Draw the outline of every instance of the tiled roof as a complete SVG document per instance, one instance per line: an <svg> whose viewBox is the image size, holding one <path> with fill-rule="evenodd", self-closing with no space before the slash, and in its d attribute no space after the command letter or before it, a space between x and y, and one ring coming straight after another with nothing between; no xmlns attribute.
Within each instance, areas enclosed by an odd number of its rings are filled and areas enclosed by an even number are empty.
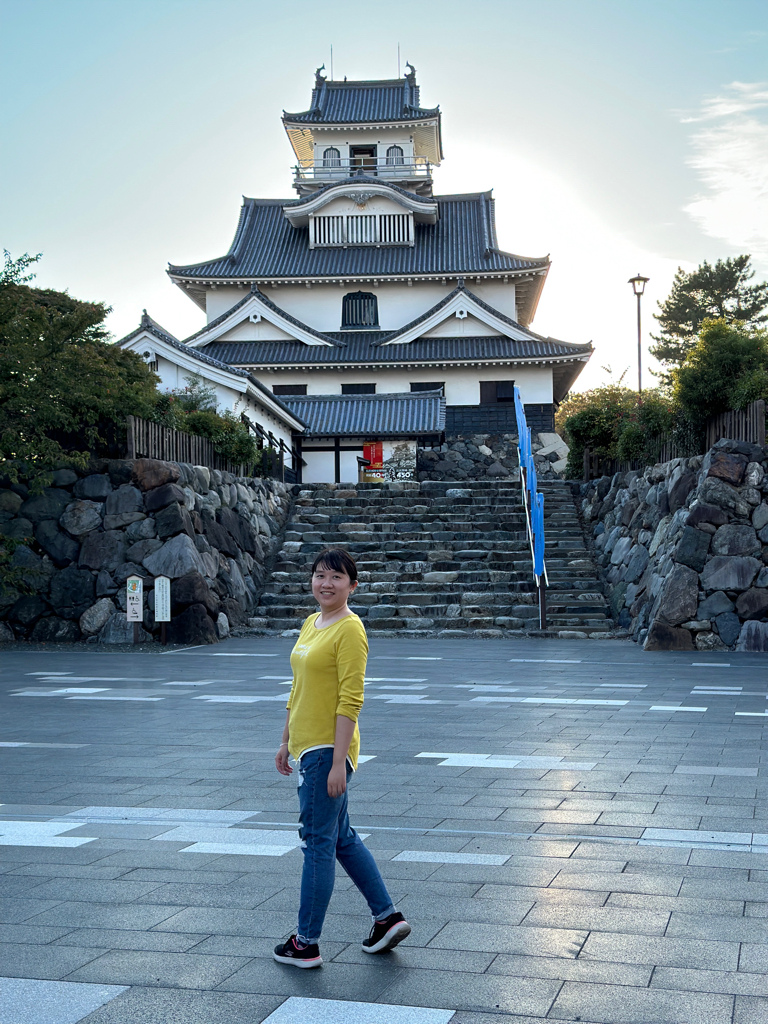
<svg viewBox="0 0 768 1024"><path fill-rule="evenodd" d="M406 344L380 345L380 341L388 335L384 332L345 332L327 332L327 338L344 340L346 347L308 346L300 342L287 341L213 342L198 350L207 354L216 354L217 359L239 365L266 366L317 366L385 364L443 363L494 360L545 360L569 357L576 359L590 354L593 346L570 344L552 339L534 338L523 341L501 337L448 337L420 338Z"/></svg>
<svg viewBox="0 0 768 1024"><path fill-rule="evenodd" d="M295 417L295 413L287 407L285 403L248 371L240 368L201 350L193 348L179 341L164 329L144 311L139 327L117 342L118 347L122 347L142 332L149 332L172 347L200 362L225 371L239 377L247 378L257 391L266 397L279 408Z"/></svg>
<svg viewBox="0 0 768 1024"><path fill-rule="evenodd" d="M400 79L373 81L330 81L318 77L313 91L310 110L296 113L283 113L283 122L314 124L346 124L379 123L420 120L438 117L440 108L427 109L419 106L419 88L415 82L415 76L411 74Z"/></svg>
<svg viewBox="0 0 768 1024"><path fill-rule="evenodd" d="M357 436L389 437L430 435L442 433L445 427L445 400L440 391L409 394L293 396L282 399L286 405L308 425L304 437Z"/></svg>
<svg viewBox="0 0 768 1024"><path fill-rule="evenodd" d="M504 252L497 248L494 201L488 192L433 197L440 209L437 224L416 224L414 246L309 248L308 228L294 228L282 213L283 207L303 200L265 200L245 198L234 240L228 253L223 257L197 264L169 266L168 272L173 278L253 280L355 277L376 277L424 275L472 275L497 272L547 271L549 258L526 258Z"/></svg>

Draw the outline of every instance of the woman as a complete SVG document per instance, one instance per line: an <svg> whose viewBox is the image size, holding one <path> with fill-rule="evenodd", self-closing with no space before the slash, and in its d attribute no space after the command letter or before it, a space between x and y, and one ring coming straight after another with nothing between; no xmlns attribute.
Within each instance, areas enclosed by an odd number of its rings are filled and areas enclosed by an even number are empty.
<svg viewBox="0 0 768 1024"><path fill-rule="evenodd" d="M351 556L341 549L329 548L319 554L312 565L312 593L321 610L306 618L291 656L293 678L282 742L274 760L279 773L286 776L292 775L289 754L298 762L299 823L304 857L297 933L274 949L275 960L307 969L322 965L318 943L333 888L336 858L369 903L374 924L362 948L369 953L381 953L392 949L412 931L402 914L396 911L371 853L350 826L347 805L347 781L357 766L359 743L357 719L363 703L363 689L368 647L363 622L348 608L348 601L357 586L357 568Z"/></svg>

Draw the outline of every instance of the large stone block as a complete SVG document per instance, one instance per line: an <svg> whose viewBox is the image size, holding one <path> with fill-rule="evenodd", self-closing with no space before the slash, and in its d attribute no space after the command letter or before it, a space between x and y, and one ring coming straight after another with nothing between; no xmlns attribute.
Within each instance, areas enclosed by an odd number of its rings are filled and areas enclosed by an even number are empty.
<svg viewBox="0 0 768 1024"><path fill-rule="evenodd" d="M650 558L648 550L642 545L636 544L632 550L627 561L624 578L627 583L635 583L640 579L648 565Z"/></svg>
<svg viewBox="0 0 768 1024"><path fill-rule="evenodd" d="M223 526L215 520L212 514L208 509L204 509L201 516L204 535L212 547L234 558L238 553L238 548L235 540ZM288 541L284 546L284 550L289 551L293 550L298 551L301 546L301 542L295 542L295 546L292 550Z"/></svg>
<svg viewBox="0 0 768 1024"><path fill-rule="evenodd" d="M733 486L739 486L743 480L748 461L746 455L723 451L713 451L710 457L710 462L707 477L718 478Z"/></svg>
<svg viewBox="0 0 768 1024"><path fill-rule="evenodd" d="M105 515L114 515L124 513L144 512L144 508L142 494L137 488L129 484L123 484L108 496L105 503Z"/></svg>
<svg viewBox="0 0 768 1024"><path fill-rule="evenodd" d="M696 477L691 471L685 471L680 476L671 486L668 491L669 510L673 513L684 506L689 494L694 487L696 482Z"/></svg>
<svg viewBox="0 0 768 1024"><path fill-rule="evenodd" d="M739 636L741 628L741 622L738 616L732 612L726 612L715 617L714 622L719 635L725 644L729 646L733 645Z"/></svg>
<svg viewBox="0 0 768 1024"><path fill-rule="evenodd" d="M181 477L180 467L176 464L159 460L139 459L133 463L133 480L142 491L148 491L169 483L176 483Z"/></svg>
<svg viewBox="0 0 768 1024"><path fill-rule="evenodd" d="M202 575L192 572L174 581L171 587L171 593L172 609L174 613L193 604L202 604L213 617L218 615L221 603L219 597L208 585Z"/></svg>
<svg viewBox="0 0 768 1024"><path fill-rule="evenodd" d="M768 611L768 589L753 587L739 595L736 602L736 610L741 619L760 619L764 617Z"/></svg>
<svg viewBox="0 0 768 1024"><path fill-rule="evenodd" d="M92 474L78 480L74 488L74 494L77 498L103 501L113 491L113 486L108 474Z"/></svg>
<svg viewBox="0 0 768 1024"><path fill-rule="evenodd" d="M126 546L124 534L119 531L93 532L86 537L81 548L78 565L97 570L103 569L113 570L124 561Z"/></svg>
<svg viewBox="0 0 768 1024"><path fill-rule="evenodd" d="M80 632L76 622L53 616L47 616L37 621L30 636L31 641L44 643L55 642L70 642L77 641L80 637Z"/></svg>
<svg viewBox="0 0 768 1024"><path fill-rule="evenodd" d="M157 536L162 540L180 533L185 533L194 539L195 533L194 528L190 514L184 505L173 503L164 508L155 515L155 523Z"/></svg>
<svg viewBox="0 0 768 1024"><path fill-rule="evenodd" d="M95 593L95 576L86 570L70 566L54 574L51 582L50 601L54 611L59 617L67 619L76 619L93 604Z"/></svg>
<svg viewBox="0 0 768 1024"><path fill-rule="evenodd" d="M745 556L714 556L705 566L701 574L701 584L705 591L743 591L750 586L763 565L756 558Z"/></svg>
<svg viewBox="0 0 768 1024"><path fill-rule="evenodd" d="M614 565L618 565L625 562L634 543L631 537L620 537L616 542L612 550L610 562Z"/></svg>
<svg viewBox="0 0 768 1024"><path fill-rule="evenodd" d="M77 559L80 548L79 543L60 530L55 520L45 520L37 525L34 532L35 538L40 546L50 557L56 566L61 567L66 566Z"/></svg>
<svg viewBox="0 0 768 1024"><path fill-rule="evenodd" d="M746 518L751 515L751 506L742 497L737 489L718 477L708 477L703 482L699 490L699 494L703 502L731 512L739 516Z"/></svg>
<svg viewBox="0 0 768 1024"><path fill-rule="evenodd" d="M112 601L107 597L102 597L97 601L80 616L79 623L80 629L83 634L87 636L93 635L99 632L106 624L115 612L115 607Z"/></svg>
<svg viewBox="0 0 768 1024"><path fill-rule="evenodd" d="M103 504L84 499L76 501L68 505L60 519L60 524L72 537L78 537L97 529L101 526Z"/></svg>
<svg viewBox="0 0 768 1024"><path fill-rule="evenodd" d="M674 557L676 562L687 566L699 572L704 568L711 539L709 535L691 526L685 526L680 539L674 552Z"/></svg>
<svg viewBox="0 0 768 1024"><path fill-rule="evenodd" d="M702 502L697 502L691 509L686 521L686 525L695 526L702 522L719 526L728 522L728 515L722 508Z"/></svg>
<svg viewBox="0 0 768 1024"><path fill-rule="evenodd" d="M21 506L24 500L21 495L9 489L2 489L0 492L0 512L8 512L14 515L18 513Z"/></svg>
<svg viewBox="0 0 768 1024"><path fill-rule="evenodd" d="M164 546L144 559L143 564L153 576L165 575L172 579L176 579L190 572L204 574L205 568L200 555L190 537L186 534L179 534L164 543Z"/></svg>
<svg viewBox="0 0 768 1024"><path fill-rule="evenodd" d="M761 545L753 528L746 525L729 524L720 527L716 532L712 540L712 552L716 555L760 555Z"/></svg>
<svg viewBox="0 0 768 1024"><path fill-rule="evenodd" d="M768 526L768 502L763 502L755 508L752 517L752 524L755 529L759 531Z"/></svg>
<svg viewBox="0 0 768 1024"><path fill-rule="evenodd" d="M236 512L230 509L222 508L217 513L217 518L219 522L235 540L239 548L252 554L256 552L253 529L247 521Z"/></svg>
<svg viewBox="0 0 768 1024"><path fill-rule="evenodd" d="M725 612L732 612L734 609L734 604L723 591L716 591L699 604L697 614L697 619L710 619Z"/></svg>
<svg viewBox="0 0 768 1024"><path fill-rule="evenodd" d="M745 623L741 630L737 644L736 649L740 651L751 652L768 652L768 622L760 622L752 620Z"/></svg>
<svg viewBox="0 0 768 1024"><path fill-rule="evenodd" d="M23 502L19 510L20 515L36 524L46 520L58 520L66 507L72 500L71 494L66 490L54 488L45 488L41 494L32 496Z"/></svg>
<svg viewBox="0 0 768 1024"><path fill-rule="evenodd" d="M35 595L24 595L17 600L13 606L8 616L10 621L26 628L30 627L42 614L48 610L48 606L42 599Z"/></svg>
<svg viewBox="0 0 768 1024"><path fill-rule="evenodd" d="M132 644L134 640L134 623L127 621L125 613L117 610L98 634L98 642L108 644ZM141 643L152 641L152 637L139 623L138 638Z"/></svg>
<svg viewBox="0 0 768 1024"><path fill-rule="evenodd" d="M690 651L695 649L692 635L688 630L675 627L657 620L650 626L642 648L647 651L666 651L675 650Z"/></svg>
<svg viewBox="0 0 768 1024"><path fill-rule="evenodd" d="M185 502L185 495L183 490L178 484L172 483L166 483L161 486L146 492L144 496L144 502L147 510L151 512L162 509L173 503L181 503L183 506Z"/></svg>
<svg viewBox="0 0 768 1024"><path fill-rule="evenodd" d="M168 623L167 636L169 642L176 644L191 644L214 643L219 642L215 623L202 604L194 604L187 608Z"/></svg>
<svg viewBox="0 0 768 1024"><path fill-rule="evenodd" d="M658 612L659 617L669 625L675 626L685 621L693 619L697 611L698 599L698 575L696 571L685 565L676 565L667 577L663 584Z"/></svg>

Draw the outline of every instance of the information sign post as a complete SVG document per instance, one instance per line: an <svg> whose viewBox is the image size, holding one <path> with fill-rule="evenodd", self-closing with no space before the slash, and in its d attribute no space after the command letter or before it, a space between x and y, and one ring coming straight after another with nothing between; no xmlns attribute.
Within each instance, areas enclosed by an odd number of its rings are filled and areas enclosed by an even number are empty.
<svg viewBox="0 0 768 1024"><path fill-rule="evenodd" d="M171 619L170 579L166 576L155 577L154 586L155 616L155 622L161 624L161 643L167 644L167 624Z"/></svg>
<svg viewBox="0 0 768 1024"><path fill-rule="evenodd" d="M143 620L143 579L138 576L130 576L126 582L126 613L127 621L133 623L133 642L137 644L139 635L139 625Z"/></svg>

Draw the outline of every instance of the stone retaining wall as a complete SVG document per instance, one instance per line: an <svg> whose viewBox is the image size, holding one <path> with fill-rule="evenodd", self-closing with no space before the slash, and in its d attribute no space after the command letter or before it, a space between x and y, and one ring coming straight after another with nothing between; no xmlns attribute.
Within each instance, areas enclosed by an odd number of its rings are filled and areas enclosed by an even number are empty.
<svg viewBox="0 0 768 1024"><path fill-rule="evenodd" d="M578 485L585 527L606 580L613 618L648 649L768 651L768 448L723 439L705 456L677 460L647 468L643 473L623 473Z"/></svg>
<svg viewBox="0 0 768 1024"><path fill-rule="evenodd" d="M448 434L444 444L436 449L418 449L417 476L419 481L431 480L440 481L518 478L517 433L494 434ZM569 446L555 433L533 434L533 448L537 472L541 479L557 479L563 477Z"/></svg>
<svg viewBox="0 0 768 1024"><path fill-rule="evenodd" d="M24 578L35 590L31 595L0 593L0 640L75 641L84 638L110 643L131 642L134 628L126 622L126 579L132 575L144 576L145 612L141 640L160 634L154 619L153 578L162 574L171 578L172 620L168 627L169 642L214 642L253 614L290 507L290 486L273 480L236 478L228 473L190 465L140 459L135 461L104 461L93 465L86 475L67 469L55 472L52 486L33 496L25 484L0 484L0 534L29 541L16 549L11 563L24 570Z"/></svg>

